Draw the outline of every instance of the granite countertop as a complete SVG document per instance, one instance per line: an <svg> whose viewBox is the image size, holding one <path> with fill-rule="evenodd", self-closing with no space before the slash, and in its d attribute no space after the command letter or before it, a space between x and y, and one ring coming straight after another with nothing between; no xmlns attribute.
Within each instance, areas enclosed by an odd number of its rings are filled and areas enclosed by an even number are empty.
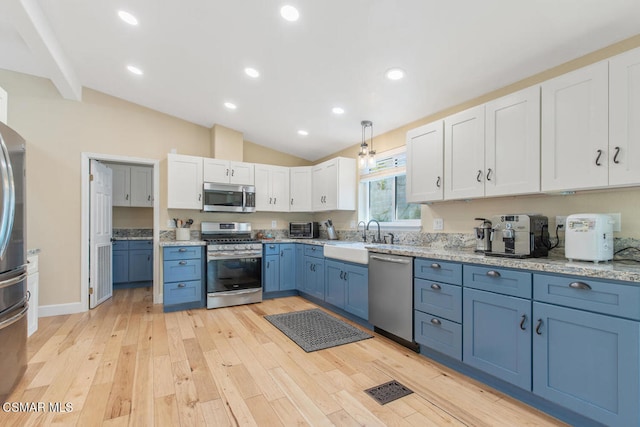
<svg viewBox="0 0 640 427"><path fill-rule="evenodd" d="M208 243L202 240L190 240L186 241L172 240L164 240L159 242L160 247L171 246L204 246Z"/></svg>

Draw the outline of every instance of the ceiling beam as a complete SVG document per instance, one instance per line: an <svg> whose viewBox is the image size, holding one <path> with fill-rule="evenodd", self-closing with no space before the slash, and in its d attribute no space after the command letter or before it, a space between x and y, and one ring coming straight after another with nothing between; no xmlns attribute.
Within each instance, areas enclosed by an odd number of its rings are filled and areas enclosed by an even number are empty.
<svg viewBox="0 0 640 427"><path fill-rule="evenodd" d="M66 99L80 101L82 96L82 87L70 62L64 52L43 12L35 0L9 0L12 11L13 24L31 51L46 69L45 75L49 77L62 96Z"/></svg>

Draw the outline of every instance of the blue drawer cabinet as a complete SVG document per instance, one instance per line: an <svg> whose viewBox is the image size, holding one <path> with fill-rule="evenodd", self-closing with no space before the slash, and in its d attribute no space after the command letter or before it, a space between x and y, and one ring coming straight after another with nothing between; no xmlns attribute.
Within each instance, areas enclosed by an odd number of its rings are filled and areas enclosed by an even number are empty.
<svg viewBox="0 0 640 427"><path fill-rule="evenodd" d="M534 300L606 314L640 320L640 287L599 280L590 279L574 276L564 276L545 274L534 274Z"/></svg>
<svg viewBox="0 0 640 427"><path fill-rule="evenodd" d="M168 246L163 248L163 286L164 312L202 307L205 306L204 263L203 246Z"/></svg>
<svg viewBox="0 0 640 427"><path fill-rule="evenodd" d="M325 290L324 301L368 321L368 269L366 266L334 260L325 260Z"/></svg>
<svg viewBox="0 0 640 427"><path fill-rule="evenodd" d="M414 277L444 283L458 285L462 285L462 264L453 262L449 262L432 259L416 258L414 262Z"/></svg>
<svg viewBox="0 0 640 427"><path fill-rule="evenodd" d="M450 321L442 317L432 315L416 310L414 314L414 338L416 342L458 360L462 360L462 324Z"/></svg>
<svg viewBox="0 0 640 427"><path fill-rule="evenodd" d="M304 252L305 256L309 256L324 259L324 254L323 247L319 245L314 245L306 244L308 245L304 245Z"/></svg>
<svg viewBox="0 0 640 427"><path fill-rule="evenodd" d="M532 364L531 333L532 326L531 317L531 304L530 300L467 288L463 289L463 362L527 390L531 390L531 368Z"/></svg>
<svg viewBox="0 0 640 427"><path fill-rule="evenodd" d="M462 288L459 286L441 283L420 279L414 279L414 309L453 321L458 323L462 323Z"/></svg>
<svg viewBox="0 0 640 427"><path fill-rule="evenodd" d="M637 426L640 422L640 369L640 322L538 302L533 302L533 311L536 324L533 336L533 393L609 426Z"/></svg>
<svg viewBox="0 0 640 427"><path fill-rule="evenodd" d="M487 291L524 298L532 299L532 277L531 273L505 269L480 266L465 265L463 269L463 280L464 286Z"/></svg>
<svg viewBox="0 0 640 427"><path fill-rule="evenodd" d="M296 287L296 244L292 243L270 243L264 245L263 280L263 288L265 293L280 291L294 290Z"/></svg>
<svg viewBox="0 0 640 427"><path fill-rule="evenodd" d="M459 360L462 360L462 288L463 268L461 263L448 262L432 259L416 258L414 262L414 338L417 343Z"/></svg>

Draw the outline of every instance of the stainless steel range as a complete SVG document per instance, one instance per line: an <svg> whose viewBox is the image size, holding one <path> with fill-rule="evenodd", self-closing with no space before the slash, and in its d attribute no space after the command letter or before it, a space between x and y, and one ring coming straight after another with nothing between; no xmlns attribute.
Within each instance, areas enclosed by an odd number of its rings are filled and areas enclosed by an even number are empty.
<svg viewBox="0 0 640 427"><path fill-rule="evenodd" d="M262 302L262 244L258 240L251 238L251 223L224 222L202 222L201 227L202 238L207 242L207 309L244 304Z"/></svg>

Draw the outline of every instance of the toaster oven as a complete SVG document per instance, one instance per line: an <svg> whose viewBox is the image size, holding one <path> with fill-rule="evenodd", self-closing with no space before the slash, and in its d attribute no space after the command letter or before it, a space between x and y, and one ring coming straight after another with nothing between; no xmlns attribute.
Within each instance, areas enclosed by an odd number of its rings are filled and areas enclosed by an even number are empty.
<svg viewBox="0 0 640 427"><path fill-rule="evenodd" d="M292 238L307 239L318 238L319 234L319 222L289 222L289 237Z"/></svg>

